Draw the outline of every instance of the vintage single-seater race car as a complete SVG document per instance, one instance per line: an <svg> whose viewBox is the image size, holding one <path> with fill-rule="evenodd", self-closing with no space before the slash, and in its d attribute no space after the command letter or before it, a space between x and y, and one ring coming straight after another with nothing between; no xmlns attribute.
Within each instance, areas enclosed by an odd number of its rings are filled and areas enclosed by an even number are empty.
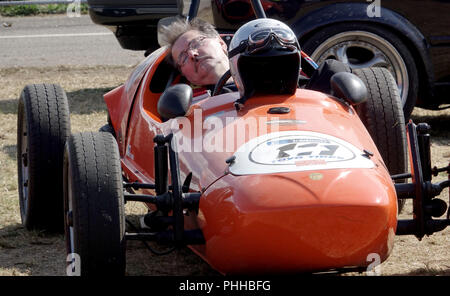
<svg viewBox="0 0 450 296"><path fill-rule="evenodd" d="M21 219L27 229L64 230L70 266L77 267L75 274L125 274L126 241L131 240L155 241L168 246L168 251L186 245L221 274L249 274L365 270L376 255L382 263L391 254L395 235L415 235L418 239L442 230L450 224L446 201L437 198L450 181L431 183L432 176L450 169L431 167L429 125L405 123L396 82L388 70L381 68L370 68L335 74L330 79L333 95L305 88L297 88L290 94L257 93L243 102L239 92L221 92L226 76L218 82L213 92L192 89L168 60L169 48L163 46L146 57L124 84L104 95L108 111L108 123L97 132L71 133L67 98L60 86L49 84L27 85L20 96L18 114L18 175ZM124 204L128 201L144 202L150 211L141 218L141 228L127 230ZM398 220L398 213L405 199L412 199L414 213L411 220ZM302 66L305 76L313 75L317 65L302 52ZM259 1L252 1L257 16L264 17ZM447 212L447 219L436 219ZM190 17L196 16L194 4Z"/></svg>

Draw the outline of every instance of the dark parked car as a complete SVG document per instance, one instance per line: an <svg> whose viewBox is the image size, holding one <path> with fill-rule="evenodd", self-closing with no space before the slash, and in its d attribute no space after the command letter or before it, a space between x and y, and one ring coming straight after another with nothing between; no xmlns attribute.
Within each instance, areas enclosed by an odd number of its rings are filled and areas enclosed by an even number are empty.
<svg viewBox="0 0 450 296"><path fill-rule="evenodd" d="M400 91L405 114L408 118L414 106L437 110L442 104L450 103L450 57L450 1L438 0L391 0L355 1L319 0L315 1L287 0L262 0L262 4L268 17L280 19L291 26L299 38L303 50L319 63L328 58L337 59L349 64L353 68L376 66L386 67L393 73ZM127 1L123 0L89 0L91 18L98 24L112 26L122 47L127 49L144 50L158 47L156 35L157 21L161 18L179 13L186 13L189 8L184 6L182 0ZM199 16L213 22L221 32L231 32L247 21L255 18L251 8L250 0L219 0L205 1L201 0Z"/></svg>

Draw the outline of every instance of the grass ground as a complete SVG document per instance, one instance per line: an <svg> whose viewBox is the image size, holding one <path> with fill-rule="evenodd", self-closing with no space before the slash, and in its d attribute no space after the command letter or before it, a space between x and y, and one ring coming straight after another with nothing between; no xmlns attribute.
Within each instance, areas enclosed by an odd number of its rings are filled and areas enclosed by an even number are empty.
<svg viewBox="0 0 450 296"><path fill-rule="evenodd" d="M25 85L33 83L58 83L67 91L71 113L72 132L96 130L106 122L106 107L102 98L103 94L124 82L133 69L129 67L60 67L56 68L18 68L0 69L2 84L0 91L0 262L0 275L65 275L65 252L63 235L52 235L38 231L28 232L21 226L17 188L16 137L17 103L20 92ZM450 275L450 229L429 237L425 237L420 243L415 237L405 236L395 238L395 247L390 257L380 267L381 275ZM182 249L163 257L152 255L140 242L129 242L127 254L127 274L132 275L215 275L218 274L188 249ZM436 112L416 109L413 114L414 122L429 122L433 129L432 156L434 165L445 166L450 160L450 110ZM137 215L146 211L141 205L130 202L125 206L129 217L132 221ZM400 218L410 217L412 204L408 203ZM442 197L447 199L448 191L444 191ZM445 175L440 173L439 180L443 180Z"/></svg>
<svg viewBox="0 0 450 296"><path fill-rule="evenodd" d="M49 4L45 5L22 5L0 6L0 16L10 16L8 17L17 16L26 16L46 14L64 14L67 12L68 4ZM85 14L88 10L87 4L81 4L80 9L80 13Z"/></svg>

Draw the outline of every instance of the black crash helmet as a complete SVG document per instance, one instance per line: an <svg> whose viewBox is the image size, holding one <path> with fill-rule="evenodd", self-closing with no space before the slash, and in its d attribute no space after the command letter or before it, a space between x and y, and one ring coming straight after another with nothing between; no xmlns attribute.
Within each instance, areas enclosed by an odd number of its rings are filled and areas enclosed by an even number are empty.
<svg viewBox="0 0 450 296"><path fill-rule="evenodd" d="M229 54L230 72L242 97L248 98L257 93L284 94L291 94L295 93L297 87L301 65L301 56L300 47L297 39L293 31L284 23L274 19L264 18L251 21L239 28L234 35L230 43L229 50Z"/></svg>

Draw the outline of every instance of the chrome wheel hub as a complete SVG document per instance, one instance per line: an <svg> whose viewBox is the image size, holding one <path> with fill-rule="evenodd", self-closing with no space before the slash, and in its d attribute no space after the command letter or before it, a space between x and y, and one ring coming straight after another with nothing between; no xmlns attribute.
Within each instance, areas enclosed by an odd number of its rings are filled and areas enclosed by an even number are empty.
<svg viewBox="0 0 450 296"><path fill-rule="evenodd" d="M383 67L388 69L393 75L396 80L402 102L404 106L408 95L409 82L407 69L402 57L393 45L378 35L364 31L349 31L341 33L329 38L324 42L311 54L311 58L319 64L327 59L334 59L349 65L353 69L357 69L371 67Z"/></svg>

